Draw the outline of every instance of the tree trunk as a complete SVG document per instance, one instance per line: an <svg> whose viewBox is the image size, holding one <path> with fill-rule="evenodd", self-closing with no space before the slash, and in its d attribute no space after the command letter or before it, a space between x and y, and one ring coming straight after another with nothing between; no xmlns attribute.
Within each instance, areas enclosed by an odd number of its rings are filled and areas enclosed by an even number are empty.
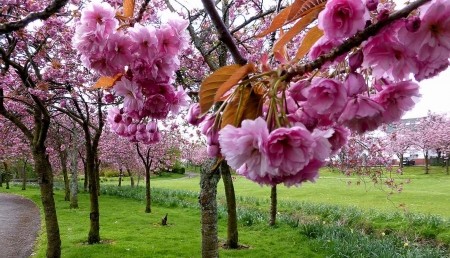
<svg viewBox="0 0 450 258"><path fill-rule="evenodd" d="M151 197L150 180L150 167L148 166L145 167L146 173L145 171L146 175L145 181L146 183L146 205L145 212L147 213L151 213Z"/></svg>
<svg viewBox="0 0 450 258"><path fill-rule="evenodd" d="M85 173L84 178L84 192L87 192L89 188L88 189L89 182L89 178L88 174L87 165L85 162L83 162L84 172Z"/></svg>
<svg viewBox="0 0 450 258"><path fill-rule="evenodd" d="M448 154L447 156L446 163L446 175L449 175L449 162L450 158Z"/></svg>
<svg viewBox="0 0 450 258"><path fill-rule="evenodd" d="M79 208L78 201L78 158L77 147L75 146L77 139L77 132L75 127L73 135L74 133L73 145L70 151L71 177L71 188L70 209L77 209Z"/></svg>
<svg viewBox="0 0 450 258"><path fill-rule="evenodd" d="M68 176L67 165L67 150L65 150L59 152L60 160L61 165L63 174L64 182L65 196L64 200L66 201L70 201L70 189Z"/></svg>
<svg viewBox="0 0 450 258"><path fill-rule="evenodd" d="M10 175L11 175L8 171L5 173L6 177L5 175L6 183L6 189L10 189L9 183L10 179Z"/></svg>
<svg viewBox="0 0 450 258"><path fill-rule="evenodd" d="M61 242L58 223L55 204L53 196L53 175L50 163L44 147L44 149L33 149L33 157L35 164L35 171L37 175L40 187L41 197L45 219L46 230L47 236L47 244L46 257L61 257Z"/></svg>
<svg viewBox="0 0 450 258"><path fill-rule="evenodd" d="M4 174L0 169L0 187L3 187L3 174Z"/></svg>
<svg viewBox="0 0 450 258"><path fill-rule="evenodd" d="M277 189L276 185L271 187L271 192L270 199L271 197L270 215L270 219L269 224L270 226L274 226L276 224L277 210Z"/></svg>
<svg viewBox="0 0 450 258"><path fill-rule="evenodd" d="M212 258L219 257L218 248L218 230L217 207L217 202L216 198L217 192L217 185L220 178L220 173L218 169L212 169L216 163L216 159L209 159L201 170L200 186L201 188L199 198L199 202L201 210L202 254L202 258Z"/></svg>
<svg viewBox="0 0 450 258"><path fill-rule="evenodd" d="M132 187L134 187L135 184L133 176L130 169L127 169L128 174L130 178L131 186Z"/></svg>
<svg viewBox="0 0 450 258"><path fill-rule="evenodd" d="M121 187L122 179L122 175L123 171L121 167L119 170L119 178L118 187Z"/></svg>
<svg viewBox="0 0 450 258"><path fill-rule="evenodd" d="M235 193L229 166L227 165L226 161L221 162L220 170L224 185L227 207L228 218L227 225L227 246L232 249L238 248L238 227L237 223L236 202Z"/></svg>
<svg viewBox="0 0 450 258"><path fill-rule="evenodd" d="M97 189L96 187L98 196L100 196L101 192L100 191L100 175L99 171L101 162L98 158L97 153L94 154L95 157L94 162L95 165L94 172L96 179Z"/></svg>
<svg viewBox="0 0 450 258"><path fill-rule="evenodd" d="M429 164L428 155L428 151L426 151L425 154L425 174L429 174L429 171L428 164L429 166L428 162Z"/></svg>
<svg viewBox="0 0 450 258"><path fill-rule="evenodd" d="M99 215L100 217L99 210L98 192L97 185L97 178L95 174L95 159L92 152L90 145L87 151L86 159L87 171L90 184L89 183L90 201L90 230L88 236L88 243L91 244L100 243L100 235L99 230L100 232Z"/></svg>
<svg viewBox="0 0 450 258"><path fill-rule="evenodd" d="M399 166L401 170L402 168L403 170L403 164L404 156L402 153L400 156L399 154L400 160ZM403 172L400 173L403 174Z"/></svg>
<svg viewBox="0 0 450 258"><path fill-rule="evenodd" d="M25 161L22 169L22 190L26 190L27 179L26 166L27 163Z"/></svg>

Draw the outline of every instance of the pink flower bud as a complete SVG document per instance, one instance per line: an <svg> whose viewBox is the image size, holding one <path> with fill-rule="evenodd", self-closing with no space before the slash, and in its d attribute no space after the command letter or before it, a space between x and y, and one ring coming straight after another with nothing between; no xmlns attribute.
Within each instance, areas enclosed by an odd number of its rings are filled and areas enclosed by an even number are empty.
<svg viewBox="0 0 450 258"><path fill-rule="evenodd" d="M120 123L122 120L122 116L120 114L116 114L114 117L114 122L116 123Z"/></svg>
<svg viewBox="0 0 450 258"><path fill-rule="evenodd" d="M347 95L350 97L356 96L358 94L365 92L368 88L366 82L364 78L361 74L352 72L354 73L349 73L344 82L344 85L347 90Z"/></svg>
<svg viewBox="0 0 450 258"><path fill-rule="evenodd" d="M205 116L198 118L199 114L200 116L201 111L199 103L194 103L190 108L188 112L187 118L187 122L195 126L199 125L205 118Z"/></svg>
<svg viewBox="0 0 450 258"><path fill-rule="evenodd" d="M135 124L131 124L129 125L128 125L127 129L129 134L132 135L136 134L137 129L137 125Z"/></svg>
<svg viewBox="0 0 450 258"><path fill-rule="evenodd" d="M421 21L420 17L416 16L410 16L405 22L405 26L408 31L413 33L414 32L418 31L420 27L421 23Z"/></svg>
<svg viewBox="0 0 450 258"><path fill-rule="evenodd" d="M115 97L113 94L109 94L105 95L104 99L106 103L112 103L114 101Z"/></svg>
<svg viewBox="0 0 450 258"><path fill-rule="evenodd" d="M220 152L219 145L211 145L207 147L207 152L209 157L212 158L216 157L218 156Z"/></svg>
<svg viewBox="0 0 450 258"><path fill-rule="evenodd" d="M142 124L139 124L137 127L137 131L141 132L145 132L146 128L146 125Z"/></svg>
<svg viewBox="0 0 450 258"><path fill-rule="evenodd" d="M61 108L65 108L66 106L66 101L65 100L61 100L60 105Z"/></svg>
<svg viewBox="0 0 450 258"><path fill-rule="evenodd" d="M388 19L389 15L389 10L385 9L382 10L378 13L377 20L380 22L385 20Z"/></svg>
<svg viewBox="0 0 450 258"><path fill-rule="evenodd" d="M307 80L301 80L303 81L299 81L291 85L291 86L289 89L292 99L293 99L296 101L306 101L307 99L305 95L305 90L311 83Z"/></svg>
<svg viewBox="0 0 450 258"><path fill-rule="evenodd" d="M376 10L379 2L378 0L367 0L366 2L366 6L369 11L373 11Z"/></svg>
<svg viewBox="0 0 450 258"><path fill-rule="evenodd" d="M362 64L364 59L364 56L361 50L360 50L355 53L349 56L349 64L351 71L351 72L355 72Z"/></svg>
<svg viewBox="0 0 450 258"><path fill-rule="evenodd" d="M151 143L156 143L160 141L161 137L160 133L158 132L160 131L155 131L154 133L150 134L151 136Z"/></svg>
<svg viewBox="0 0 450 258"><path fill-rule="evenodd" d="M214 115L208 115L204 120L201 125L201 131L203 135L206 135L208 130L214 125L215 117Z"/></svg>
<svg viewBox="0 0 450 258"><path fill-rule="evenodd" d="M157 126L156 122L152 121L148 122L148 123L146 127L146 129L148 132L153 134L154 133L157 131Z"/></svg>
<svg viewBox="0 0 450 258"><path fill-rule="evenodd" d="M126 119L124 121L125 125L127 126L131 124L132 122L132 118L130 117L126 117Z"/></svg>

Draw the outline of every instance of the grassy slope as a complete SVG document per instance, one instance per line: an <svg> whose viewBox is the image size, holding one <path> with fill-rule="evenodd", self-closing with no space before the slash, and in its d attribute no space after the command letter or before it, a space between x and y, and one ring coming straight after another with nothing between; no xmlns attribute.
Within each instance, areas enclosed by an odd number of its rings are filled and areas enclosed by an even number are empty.
<svg viewBox="0 0 450 258"><path fill-rule="evenodd" d="M430 214L434 214L450 218L450 196L448 192L448 187L450 184L450 176L445 175L445 169L438 167L432 167L429 175L423 175L423 167L409 167L404 169L404 175L393 175L396 181L400 182L404 182L404 191L400 194L394 193L393 195L389 195L390 190L384 187L380 191L379 186L375 186L369 182L356 185L357 178L349 178L337 173L333 173L326 169L321 170L321 178L315 183L304 183L302 187L295 187L287 188L283 186L278 186L278 199L288 201L308 201L318 203L322 203L342 205L354 205L366 210L373 209L390 211L397 210L402 211L405 209L409 211ZM270 195L270 187L261 187L257 184L238 176L234 183L235 190L237 196L256 197L268 199ZM152 183L153 187L161 188L199 191L199 177L194 178L179 180L163 180ZM219 182L219 194L223 194L223 184ZM351 181L351 185L347 185L346 181ZM409 178L411 183L405 183ZM405 203L405 207L398 207Z"/></svg>
<svg viewBox="0 0 450 258"><path fill-rule="evenodd" d="M200 257L200 235L199 210L187 208L166 208L154 205L152 209L153 213L147 214L143 212L145 206L144 202L125 198L104 195L100 196L101 236L102 240L112 240L110 244L94 245L85 245L82 241L86 241L89 227L89 194L79 194L80 210L68 210L68 202L63 201L63 191L56 191L55 196L62 243L62 251L63 257L106 257L110 258L121 257ZM271 228L264 225L256 225L240 230L240 243L251 245L251 249L235 251L229 250L221 250L221 257L249 257L324 257L320 253L312 252L305 243L308 239L287 225ZM0 191L5 192L21 194L33 200L41 207L38 189L29 189L21 191L19 187L13 186L10 191L0 187ZM35 257L45 257L45 237L40 237ZM222 218L219 222L219 238L226 238L226 219ZM169 226L163 227L158 224L165 213L169 213L168 220Z"/></svg>

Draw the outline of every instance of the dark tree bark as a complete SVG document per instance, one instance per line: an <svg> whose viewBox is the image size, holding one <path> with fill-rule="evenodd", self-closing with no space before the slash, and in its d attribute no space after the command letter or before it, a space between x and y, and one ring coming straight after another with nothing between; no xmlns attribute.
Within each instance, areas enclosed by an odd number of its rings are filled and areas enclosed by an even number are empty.
<svg viewBox="0 0 450 258"><path fill-rule="evenodd" d="M227 223L227 243L226 243L229 248L234 249L238 248L238 226L237 222L236 201L234 187L230 171L230 168L226 162L227 161L223 161L220 166L220 170L222 178L224 184L227 207L228 220Z"/></svg>
<svg viewBox="0 0 450 258"><path fill-rule="evenodd" d="M147 149L147 153L145 154L145 158L141 151L138 143L136 143L136 147L138 154L138 155L143 163L145 168L145 172L146 194L146 205L145 212L147 213L151 213L151 197L150 178L150 170L152 162L153 161L150 155L150 148Z"/></svg>
<svg viewBox="0 0 450 258"><path fill-rule="evenodd" d="M216 198L217 194L217 186L220 179L220 173L217 168L213 169L217 159L209 159L201 169L200 188L199 202L201 211L202 253L202 258L212 258L219 257L218 246L217 202Z"/></svg>
<svg viewBox="0 0 450 258"><path fill-rule="evenodd" d="M118 187L121 187L122 179L122 177L123 171L121 167L119 170L119 178Z"/></svg>
<svg viewBox="0 0 450 258"><path fill-rule="evenodd" d="M132 174L130 169L128 168L126 169L130 178L131 186L132 187L134 187L135 184L133 174Z"/></svg>
<svg viewBox="0 0 450 258"><path fill-rule="evenodd" d="M37 175L40 188L41 196L42 203L43 203L45 219L47 238L48 243L47 246L46 257L61 257L61 243L58 223L55 204L53 196L53 175L50 163L46 154L45 148L39 147L34 147L32 151L35 164L35 171Z"/></svg>
<svg viewBox="0 0 450 258"><path fill-rule="evenodd" d="M399 166L402 170L403 169L403 165L404 155L402 154L399 155L400 159L400 163ZM402 173L403 175L403 172Z"/></svg>
<svg viewBox="0 0 450 258"><path fill-rule="evenodd" d="M428 151L426 151L424 156L425 158L425 174L429 174L429 169L428 165L429 167Z"/></svg>
<svg viewBox="0 0 450 258"><path fill-rule="evenodd" d="M78 139L78 131L75 125L74 128L72 132L73 139L72 140L72 145L69 151L70 156L71 172L71 190L70 209L77 209L79 208L78 201L78 149L77 143Z"/></svg>
<svg viewBox="0 0 450 258"><path fill-rule="evenodd" d="M67 159L68 153L67 155L67 150L63 150L65 151L59 151L59 156L61 164L64 181L65 196L64 200L66 201L70 201L70 190L68 174L67 165Z"/></svg>
<svg viewBox="0 0 450 258"><path fill-rule="evenodd" d="M269 225L273 227L276 223L277 211L277 187L276 185L271 187L271 194L270 199L271 197L270 215Z"/></svg>
<svg viewBox="0 0 450 258"><path fill-rule="evenodd" d="M26 168L27 162L26 160L22 161L24 162L22 169L22 190L26 190L27 181L27 177Z"/></svg>
<svg viewBox="0 0 450 258"><path fill-rule="evenodd" d="M10 173L8 169L8 166L6 162L3 162L5 170L5 177L6 185L6 189L10 189L9 182L10 178L8 177L10 177Z"/></svg>

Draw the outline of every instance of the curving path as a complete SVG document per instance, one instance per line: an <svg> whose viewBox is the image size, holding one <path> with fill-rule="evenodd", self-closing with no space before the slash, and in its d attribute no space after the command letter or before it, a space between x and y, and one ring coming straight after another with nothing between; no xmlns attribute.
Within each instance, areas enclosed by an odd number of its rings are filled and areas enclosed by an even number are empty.
<svg viewBox="0 0 450 258"><path fill-rule="evenodd" d="M0 258L22 258L29 257L31 254L41 225L40 212L36 204L30 200L17 195L0 193Z"/></svg>

